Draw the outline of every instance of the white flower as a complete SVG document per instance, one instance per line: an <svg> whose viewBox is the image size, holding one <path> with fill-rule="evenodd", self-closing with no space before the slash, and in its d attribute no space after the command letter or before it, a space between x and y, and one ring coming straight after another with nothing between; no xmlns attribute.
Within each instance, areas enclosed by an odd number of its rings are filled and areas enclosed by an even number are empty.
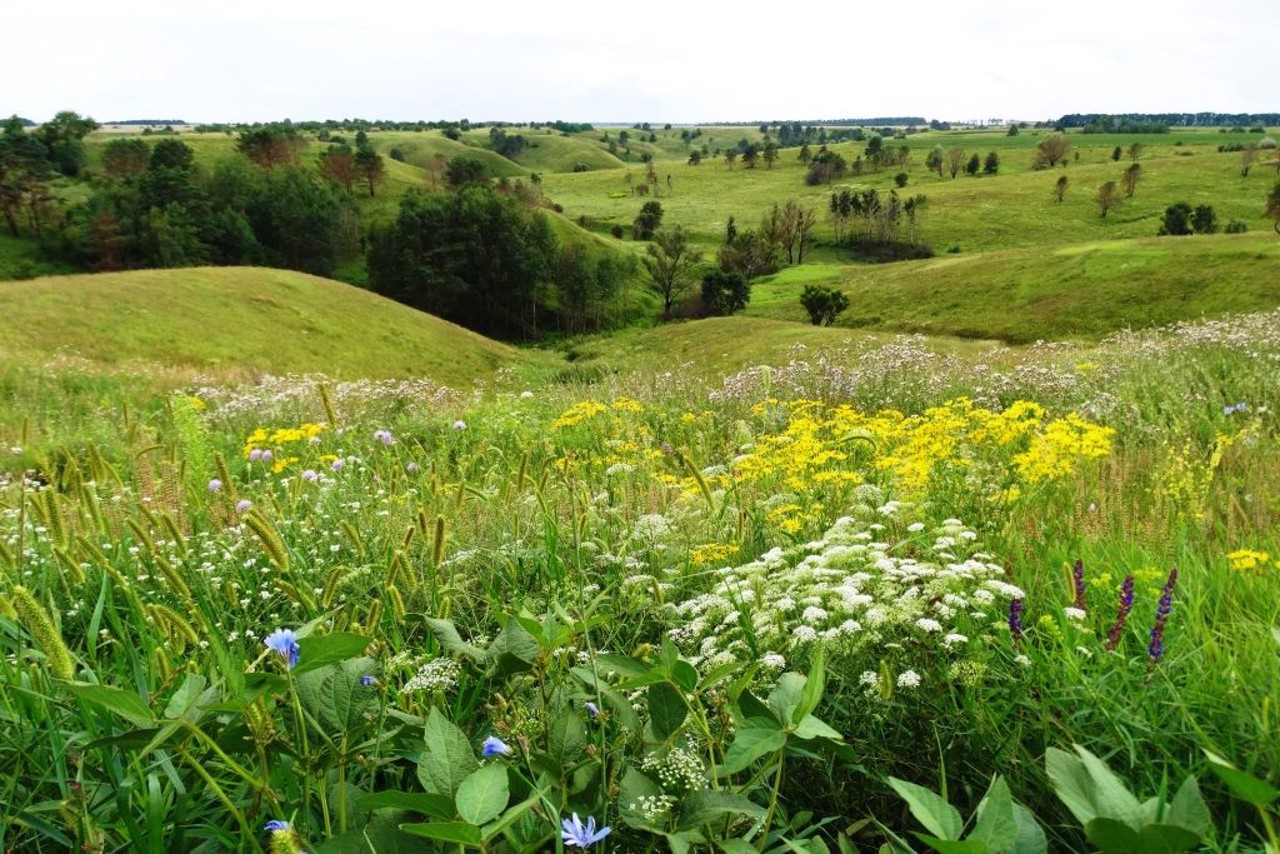
<svg viewBox="0 0 1280 854"><path fill-rule="evenodd" d="M921 677L913 670L907 670L897 677L896 683L899 688L910 689L918 687L921 682Z"/></svg>
<svg viewBox="0 0 1280 854"><path fill-rule="evenodd" d="M920 522L914 522L907 526L907 531L912 533L916 533L924 529L925 525Z"/></svg>
<svg viewBox="0 0 1280 854"><path fill-rule="evenodd" d="M1015 655L1014 661L1022 667L1030 667L1032 663L1029 657L1024 654Z"/></svg>
<svg viewBox="0 0 1280 854"><path fill-rule="evenodd" d="M1068 607L1063 610L1064 617L1075 622L1081 622L1085 620L1087 616L1086 612L1081 609L1073 607Z"/></svg>
<svg viewBox="0 0 1280 854"><path fill-rule="evenodd" d="M943 645L949 648L958 645L962 645L968 642L969 638L965 635L957 633L948 633L943 640Z"/></svg>
<svg viewBox="0 0 1280 854"><path fill-rule="evenodd" d="M460 419L454 421L452 425L452 429L456 431L463 431L467 429L467 425L465 421Z"/></svg>
<svg viewBox="0 0 1280 854"><path fill-rule="evenodd" d="M766 652L760 659L760 663L764 666L772 669L781 670L785 665L786 661L782 655L775 652Z"/></svg>
<svg viewBox="0 0 1280 854"><path fill-rule="evenodd" d="M921 618L916 621L915 625L924 632L932 633L942 631L942 626L938 621L927 618Z"/></svg>

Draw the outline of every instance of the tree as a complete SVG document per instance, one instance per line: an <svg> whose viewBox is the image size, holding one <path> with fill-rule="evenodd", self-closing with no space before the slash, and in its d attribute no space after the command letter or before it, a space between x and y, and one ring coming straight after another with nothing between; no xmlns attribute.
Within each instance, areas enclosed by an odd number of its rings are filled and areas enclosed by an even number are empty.
<svg viewBox="0 0 1280 854"><path fill-rule="evenodd" d="M797 158L801 163L807 165L812 158L812 153L808 144L802 144L798 153Z"/></svg>
<svg viewBox="0 0 1280 854"><path fill-rule="evenodd" d="M1266 205L1264 216L1271 218L1274 222L1275 231L1280 235L1280 181L1272 189L1268 195L1266 201Z"/></svg>
<svg viewBox="0 0 1280 854"><path fill-rule="evenodd" d="M763 158L767 169L771 169L778 156L778 145L771 141L764 146L763 153Z"/></svg>
<svg viewBox="0 0 1280 854"><path fill-rule="evenodd" d="M669 319L674 305L689 291L693 281L692 273L702 259L702 253L690 247L686 233L679 226L672 230L659 232L654 237L654 242L646 247L647 253L641 260L651 280L650 289L662 299L664 318Z"/></svg>
<svg viewBox="0 0 1280 854"><path fill-rule="evenodd" d="M21 120L15 115L6 121L0 140L0 213L13 236L19 235L19 216L27 210L29 220L33 205L36 212L49 195L47 183L51 170L42 145L25 131ZM39 219L31 223L35 229Z"/></svg>
<svg viewBox="0 0 1280 854"><path fill-rule="evenodd" d="M741 154L744 165L749 169L755 169L760 157L760 150L758 146L753 143L746 145L741 151Z"/></svg>
<svg viewBox="0 0 1280 854"><path fill-rule="evenodd" d="M1248 143L1241 148L1241 177L1247 177L1257 157L1258 147L1255 143Z"/></svg>
<svg viewBox="0 0 1280 854"><path fill-rule="evenodd" d="M299 162L301 153L306 146L306 141L294 128L262 127L240 132L236 148L250 160L261 167L270 169Z"/></svg>
<svg viewBox="0 0 1280 854"><path fill-rule="evenodd" d="M332 146L319 155L318 164L320 174L324 179L351 194L357 175L355 156L349 146L344 144Z"/></svg>
<svg viewBox="0 0 1280 854"><path fill-rule="evenodd" d="M633 222L633 237L637 240L650 240L661 225L663 210L661 204L656 201L645 202Z"/></svg>
<svg viewBox="0 0 1280 854"><path fill-rule="evenodd" d="M700 165L702 158L700 151L696 150L692 150L688 159L688 165L698 166Z"/></svg>
<svg viewBox="0 0 1280 854"><path fill-rule="evenodd" d="M134 137L112 139L105 147L103 153L103 171L111 181L123 181L139 177L149 169L151 157L151 149L142 139Z"/></svg>
<svg viewBox="0 0 1280 854"><path fill-rule="evenodd" d="M832 287L806 285L800 299L802 305L806 310L813 325L828 326L832 325L837 317L849 307L849 298L844 292Z"/></svg>
<svg viewBox="0 0 1280 854"><path fill-rule="evenodd" d="M730 170L733 170L738 154L737 149L730 149L724 153L724 161Z"/></svg>
<svg viewBox="0 0 1280 854"><path fill-rule="evenodd" d="M991 151L985 157L983 165L983 171L985 174L994 175L998 173L999 165L999 157L997 151Z"/></svg>
<svg viewBox="0 0 1280 854"><path fill-rule="evenodd" d="M1126 199L1133 196L1141 174L1141 167L1139 163L1133 162L1126 169L1122 177L1122 181L1126 195Z"/></svg>
<svg viewBox="0 0 1280 854"><path fill-rule="evenodd" d="M953 147L947 151L949 175L954 180L964 166L966 157L966 151L960 147Z"/></svg>
<svg viewBox="0 0 1280 854"><path fill-rule="evenodd" d="M1098 190L1096 196L1096 200L1100 210L1100 214L1103 219L1106 218L1110 210L1120 203L1121 199L1120 194L1115 181L1106 181Z"/></svg>
<svg viewBox="0 0 1280 854"><path fill-rule="evenodd" d="M1114 147L1111 158L1114 162L1118 162L1121 158L1123 154L1123 151L1121 146L1118 145Z"/></svg>
<svg viewBox="0 0 1280 854"><path fill-rule="evenodd" d="M488 182L488 170L483 162L474 158L460 156L449 160L444 172L445 183L451 188L458 190L468 185Z"/></svg>
<svg viewBox="0 0 1280 854"><path fill-rule="evenodd" d="M1061 175L1055 183L1054 192L1055 199L1058 204L1063 201L1069 182L1067 175Z"/></svg>
<svg viewBox="0 0 1280 854"><path fill-rule="evenodd" d="M1197 206L1192 213L1191 224L1196 234L1212 234L1218 231L1216 213L1211 206L1202 204Z"/></svg>
<svg viewBox="0 0 1280 854"><path fill-rule="evenodd" d="M897 187L900 188L906 187L909 181L909 175L905 172L899 172L894 175L894 182Z"/></svg>
<svg viewBox="0 0 1280 854"><path fill-rule="evenodd" d="M703 276L701 294L704 307L713 315L728 316L744 309L750 300L750 283L744 276L736 272L725 272L716 270Z"/></svg>
<svg viewBox="0 0 1280 854"><path fill-rule="evenodd" d="M979 154L975 152L971 156L967 162L965 168L966 173L971 176L976 176L981 168L981 159Z"/></svg>
<svg viewBox="0 0 1280 854"><path fill-rule="evenodd" d="M1065 158L1070 149L1070 142L1066 135L1059 133L1042 139L1038 144L1033 160L1033 168L1038 170L1052 167L1060 163L1065 163Z"/></svg>
<svg viewBox="0 0 1280 854"><path fill-rule="evenodd" d="M385 166L383 158L371 147L367 146L357 149L354 159L354 166L357 173L366 184L370 197L375 196L375 188L377 184L381 183L385 176Z"/></svg>
<svg viewBox="0 0 1280 854"><path fill-rule="evenodd" d="M939 177L942 177L944 164L944 151L940 145L931 149L925 160L926 168L937 173Z"/></svg>
<svg viewBox="0 0 1280 854"><path fill-rule="evenodd" d="M1181 201L1166 208L1159 231L1157 236L1171 236L1188 235L1193 233L1191 221L1193 211L1188 203Z"/></svg>
<svg viewBox="0 0 1280 854"><path fill-rule="evenodd" d="M1140 158L1144 147L1142 143L1138 142L1133 142L1128 148L1127 153L1131 160L1136 163Z"/></svg>
<svg viewBox="0 0 1280 854"><path fill-rule="evenodd" d="M46 152L46 159L61 173L68 176L78 175L86 160L83 138L100 126L92 118L82 117L71 111L63 111L56 114L54 118L38 127L32 134L33 138L43 146Z"/></svg>

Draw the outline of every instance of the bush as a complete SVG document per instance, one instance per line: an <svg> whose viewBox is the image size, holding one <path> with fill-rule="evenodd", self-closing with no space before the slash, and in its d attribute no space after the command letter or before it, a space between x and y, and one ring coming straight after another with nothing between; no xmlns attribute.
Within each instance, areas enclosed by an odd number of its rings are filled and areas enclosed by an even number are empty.
<svg viewBox="0 0 1280 854"><path fill-rule="evenodd" d="M661 224L663 212L660 202L650 201L644 204L633 222L633 237L638 240L650 240Z"/></svg>
<svg viewBox="0 0 1280 854"><path fill-rule="evenodd" d="M610 232L613 237L620 240L623 239L625 231L622 225L616 224L611 227Z"/></svg>
<svg viewBox="0 0 1280 854"><path fill-rule="evenodd" d="M405 156L402 150L398 148L392 148L389 152L389 157L393 160L400 162L405 162Z"/></svg>
<svg viewBox="0 0 1280 854"><path fill-rule="evenodd" d="M1242 221L1233 219L1227 225L1224 229L1224 233L1231 234L1247 233L1248 227L1246 223Z"/></svg>
<svg viewBox="0 0 1280 854"><path fill-rule="evenodd" d="M830 326L839 314L843 313L849 306L849 299L843 292L833 287L806 285L800 299L814 325Z"/></svg>
<svg viewBox="0 0 1280 854"><path fill-rule="evenodd" d="M703 277L701 296L704 307L713 315L728 316L744 309L748 304L750 297L750 284L741 274L733 272L714 271Z"/></svg>
<svg viewBox="0 0 1280 854"><path fill-rule="evenodd" d="M897 187L900 188L906 187L909 179L907 172L900 172L894 175L894 180Z"/></svg>
<svg viewBox="0 0 1280 854"><path fill-rule="evenodd" d="M577 173L586 172L590 169L589 165L580 161L574 163L572 167L572 172Z"/></svg>
<svg viewBox="0 0 1280 854"><path fill-rule="evenodd" d="M1163 216L1158 236L1171 236L1188 235L1193 233L1191 223L1192 209L1188 203L1180 201L1168 207Z"/></svg>

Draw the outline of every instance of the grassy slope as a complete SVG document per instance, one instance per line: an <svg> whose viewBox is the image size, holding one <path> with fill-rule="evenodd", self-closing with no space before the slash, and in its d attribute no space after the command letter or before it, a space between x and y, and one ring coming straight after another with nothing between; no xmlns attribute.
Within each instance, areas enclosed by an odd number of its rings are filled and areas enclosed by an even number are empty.
<svg viewBox="0 0 1280 854"><path fill-rule="evenodd" d="M424 377L461 388L523 358L516 350L367 292L329 280L294 272L254 268L196 268L42 278L26 282L0 283L0 351L7 358L43 358L62 352L101 362L141 362L224 370L239 369L277 373L320 372L339 377Z"/></svg>
<svg viewBox="0 0 1280 854"><path fill-rule="evenodd" d="M1280 243L1271 232L1249 234L1101 241L1053 249L1008 250L972 256L961 255L887 265L844 266L816 265L794 268L754 285L751 314L803 322L807 318L797 299L806 282L837 284L850 296L851 306L838 322L842 326L996 339L1017 342L1074 337L1094 338L1122 328L1160 325L1180 320L1270 309L1280 303Z"/></svg>

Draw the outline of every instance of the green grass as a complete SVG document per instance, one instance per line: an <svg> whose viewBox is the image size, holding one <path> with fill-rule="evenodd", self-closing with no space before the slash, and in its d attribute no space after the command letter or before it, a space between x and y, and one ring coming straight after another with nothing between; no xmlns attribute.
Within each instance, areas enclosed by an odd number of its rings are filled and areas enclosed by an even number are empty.
<svg viewBox="0 0 1280 854"><path fill-rule="evenodd" d="M39 360L61 353L106 365L155 364L217 372L324 373L338 377L427 377L446 385L464 386L523 360L519 351L360 289L297 272L250 268L197 268L41 278L32 281L0 283L0 349L6 359Z"/></svg>
<svg viewBox="0 0 1280 854"><path fill-rule="evenodd" d="M807 319L798 297L807 283L837 285L849 295L851 306L838 320L838 326L1004 340L1013 343L1066 338L1097 338L1126 327L1139 328L1234 313L1261 311L1280 305L1280 286L1274 273L1280 266L1280 242L1268 233L1098 241L1050 250L1021 249L871 266L805 265L754 284L750 314L801 322Z"/></svg>

